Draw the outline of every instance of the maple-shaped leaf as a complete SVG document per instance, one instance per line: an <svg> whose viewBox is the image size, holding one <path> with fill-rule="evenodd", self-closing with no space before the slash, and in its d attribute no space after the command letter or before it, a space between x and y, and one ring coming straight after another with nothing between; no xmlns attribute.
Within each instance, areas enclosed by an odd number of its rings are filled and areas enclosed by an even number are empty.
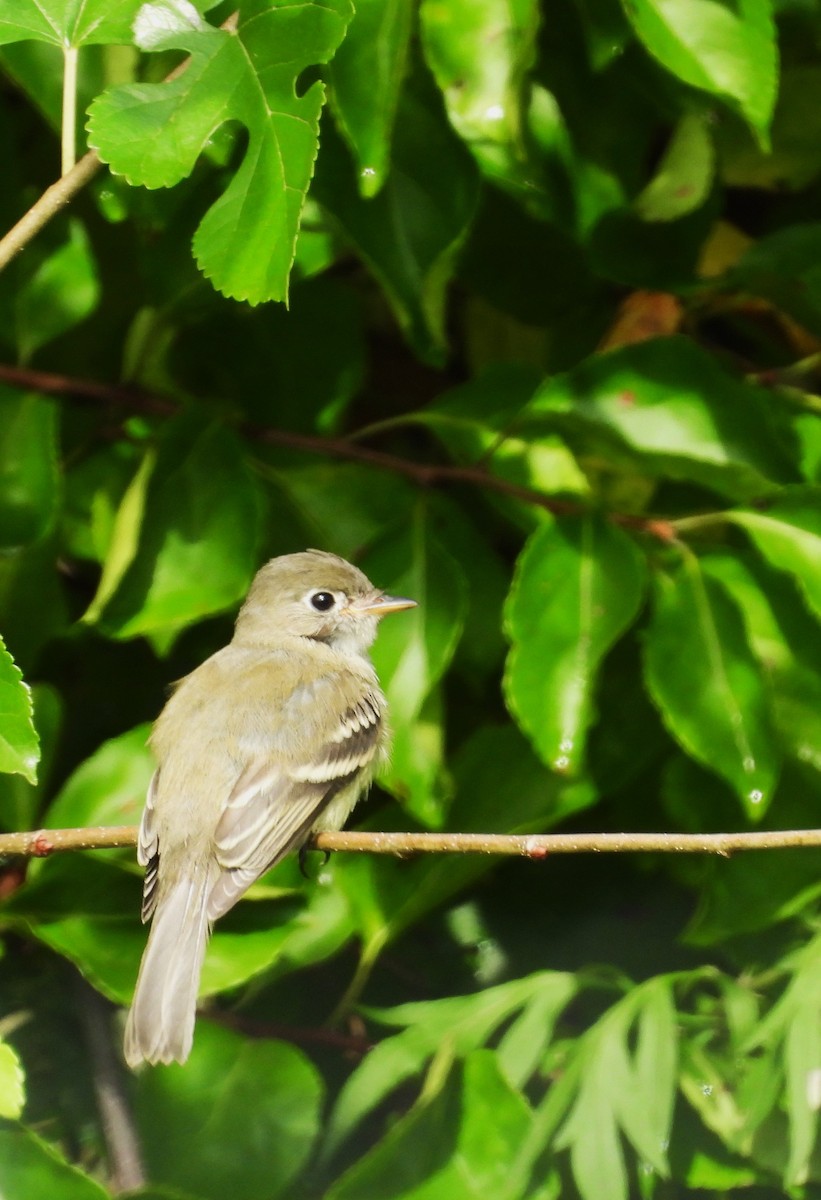
<svg viewBox="0 0 821 1200"><path fill-rule="evenodd" d="M111 169L132 183L154 188L173 186L189 174L210 137L227 121L238 121L248 130L248 145L241 163L225 192L206 213L194 236L193 251L201 271L227 296L252 303L286 299L300 216L318 147L318 120L326 94L319 80L297 95L297 80L304 69L329 60L342 39L353 11L349 0L249 0L241 6L236 29L219 29L207 23L187 0L162 0L142 6L135 20L135 38L144 51L185 50L191 58L179 76L159 84L132 84L108 90L90 106L88 127L89 142Z"/></svg>

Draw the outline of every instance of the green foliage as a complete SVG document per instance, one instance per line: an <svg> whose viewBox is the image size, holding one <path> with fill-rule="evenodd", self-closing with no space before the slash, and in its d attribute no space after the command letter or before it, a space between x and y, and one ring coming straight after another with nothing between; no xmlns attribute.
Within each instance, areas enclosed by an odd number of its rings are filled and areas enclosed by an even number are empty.
<svg viewBox="0 0 821 1200"><path fill-rule="evenodd" d="M10 228L58 172L59 146L87 137L105 169L0 275L0 829L136 824L153 767L146 736L171 684L224 644L255 569L270 556L316 545L355 559L378 585L420 602L381 630L373 656L391 703L394 751L354 821L367 830L414 828L511 833L638 828L671 832L817 826L821 783L821 152L821 5L719 0L375 0L316 2L174 0L0 0L0 225ZM696 856L554 856L545 863L478 856L345 856L279 864L217 927L207 951L194 1053L186 1067L142 1071L123 1090L148 1177L140 1196L531 1200L820 1194L819 849L764 852L711 862ZM0 868L0 1192L7 1196L106 1197L119 1176L94 1095L107 1083L79 1025L73 972L118 1007L129 1003L145 938L134 854L95 851ZM76 59L77 130L71 126L71 72Z"/></svg>

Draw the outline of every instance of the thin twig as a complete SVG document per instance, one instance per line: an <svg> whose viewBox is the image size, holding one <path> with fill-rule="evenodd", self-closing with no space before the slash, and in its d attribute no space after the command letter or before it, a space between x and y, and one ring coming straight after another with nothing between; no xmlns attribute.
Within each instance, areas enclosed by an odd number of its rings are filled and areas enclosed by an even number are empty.
<svg viewBox="0 0 821 1200"><path fill-rule="evenodd" d="M658 853L713 853L727 856L730 852L801 847L821 847L821 829L805 829L701 834L681 833L590 833L532 834L393 832L342 831L317 833L308 843L311 850L402 855L420 853L483 854L543 858L550 854L651 852ZM46 857L58 851L101 849L135 846L137 837L137 826L121 826L32 831L0 835L0 856Z"/></svg>
<svg viewBox="0 0 821 1200"><path fill-rule="evenodd" d="M127 1094L122 1065L113 1048L112 1023L112 1007L79 974L75 974L74 981L80 1016L83 1024L91 1062L95 1094L108 1157L112 1192L116 1194L145 1186L146 1176L142 1161L140 1142Z"/></svg>
<svg viewBox="0 0 821 1200"><path fill-rule="evenodd" d="M93 177L102 165L95 150L86 153L75 166L47 189L9 232L0 241L0 270L7 266L11 259L31 241L36 235Z"/></svg>
<svg viewBox="0 0 821 1200"><path fill-rule="evenodd" d="M483 465L473 466L421 463L365 446L356 441L357 433L342 438L324 437L241 422L239 430L253 441L331 458L360 463L409 478L422 488L452 483L465 484L496 492L558 515L579 514L588 511L588 507L580 503L557 498L493 474ZM170 398L137 388L117 386L8 365L0 363L0 381L50 394L72 396L77 399L108 403L153 415L171 415L179 408ZM615 524L646 533L665 543L676 540L673 523L663 518L609 511L608 517Z"/></svg>

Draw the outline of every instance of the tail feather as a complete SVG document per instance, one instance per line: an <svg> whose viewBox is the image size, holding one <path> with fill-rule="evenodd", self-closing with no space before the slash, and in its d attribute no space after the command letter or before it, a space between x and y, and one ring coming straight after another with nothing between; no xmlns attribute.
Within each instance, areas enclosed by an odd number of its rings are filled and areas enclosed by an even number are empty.
<svg viewBox="0 0 821 1200"><path fill-rule="evenodd" d="M127 1021L124 1046L125 1059L132 1068L144 1061L151 1063L185 1062L191 1050L201 970L210 929L207 912L207 881L187 879L178 882L164 895L160 897L141 964L133 1002Z"/></svg>

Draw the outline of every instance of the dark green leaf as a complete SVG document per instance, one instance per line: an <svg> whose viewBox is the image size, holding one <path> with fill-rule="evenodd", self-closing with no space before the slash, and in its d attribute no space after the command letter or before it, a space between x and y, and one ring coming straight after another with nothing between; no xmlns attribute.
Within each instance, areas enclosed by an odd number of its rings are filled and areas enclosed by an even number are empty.
<svg viewBox="0 0 821 1200"><path fill-rule="evenodd" d="M722 590L702 574L697 560L688 554L682 568L672 573L657 572L654 609L645 644L645 670L649 690L667 727L687 752L727 780L741 799L749 816L759 820L771 803L779 768L779 756L773 737L762 675L746 640L741 615Z"/></svg>
<svg viewBox="0 0 821 1200"><path fill-rule="evenodd" d="M138 1086L138 1111L151 1177L157 1182L212 1200L257 1200L290 1195L291 1185L308 1160L319 1126L322 1083L314 1067L298 1049L280 1042L256 1040L252 1042L206 1021L199 1022L191 1059L183 1066L174 1065L142 1074Z"/></svg>
<svg viewBox="0 0 821 1200"><path fill-rule="evenodd" d="M36 393L25 393L0 385L0 548L8 550L40 540L52 523L58 499L57 457L55 408L52 401Z"/></svg>
<svg viewBox="0 0 821 1200"><path fill-rule="evenodd" d="M295 79L309 67L329 59L342 39L352 10L348 0L330 0L326 3L285 0L272 9L266 0L250 0L242 6L238 28L234 33L208 26L192 6L170 12L160 2L143 6L139 33L145 50L181 49L192 55L188 69L168 83L127 85L108 91L92 105L89 114L89 142L116 173L148 188L171 187L190 174L211 133L226 121L238 121L247 129L249 141L243 162L225 192L206 214L195 235L193 250L201 271L226 295L253 303L286 299L300 216L317 149L318 121L324 98L323 84L316 82L300 95L295 94ZM166 136L173 124L175 137Z"/></svg>
<svg viewBox="0 0 821 1200"><path fill-rule="evenodd" d="M478 182L472 161L430 99L407 90L402 95L396 125L392 172L378 195L366 201L358 194L354 169L342 143L330 128L323 128L322 150L311 192L333 216L381 284L406 335L420 356L439 363L444 357L446 287L454 271L456 255L464 239L475 208Z"/></svg>
<svg viewBox="0 0 821 1200"><path fill-rule="evenodd" d="M99 589L85 620L99 624L107 634L121 639L143 635L158 637L166 647L178 631L193 621L228 608L244 596L253 574L257 549L259 510L255 486L236 438L221 425L183 416L165 427L158 454L149 453L121 503Z"/></svg>
<svg viewBox="0 0 821 1200"><path fill-rule="evenodd" d="M605 653L636 617L642 601L645 574L644 559L633 540L601 515L557 518L542 526L530 539L520 559L507 607L506 627L512 646L504 678L507 703L545 762L560 772L576 772L583 761L587 732L595 716L593 699L598 668Z"/></svg>
<svg viewBox="0 0 821 1200"><path fill-rule="evenodd" d="M63 334L87 318L97 307L100 291L97 266L84 228L76 219L69 223L69 240L52 253L18 291L16 299L17 342L21 361L26 363L39 348Z"/></svg>

